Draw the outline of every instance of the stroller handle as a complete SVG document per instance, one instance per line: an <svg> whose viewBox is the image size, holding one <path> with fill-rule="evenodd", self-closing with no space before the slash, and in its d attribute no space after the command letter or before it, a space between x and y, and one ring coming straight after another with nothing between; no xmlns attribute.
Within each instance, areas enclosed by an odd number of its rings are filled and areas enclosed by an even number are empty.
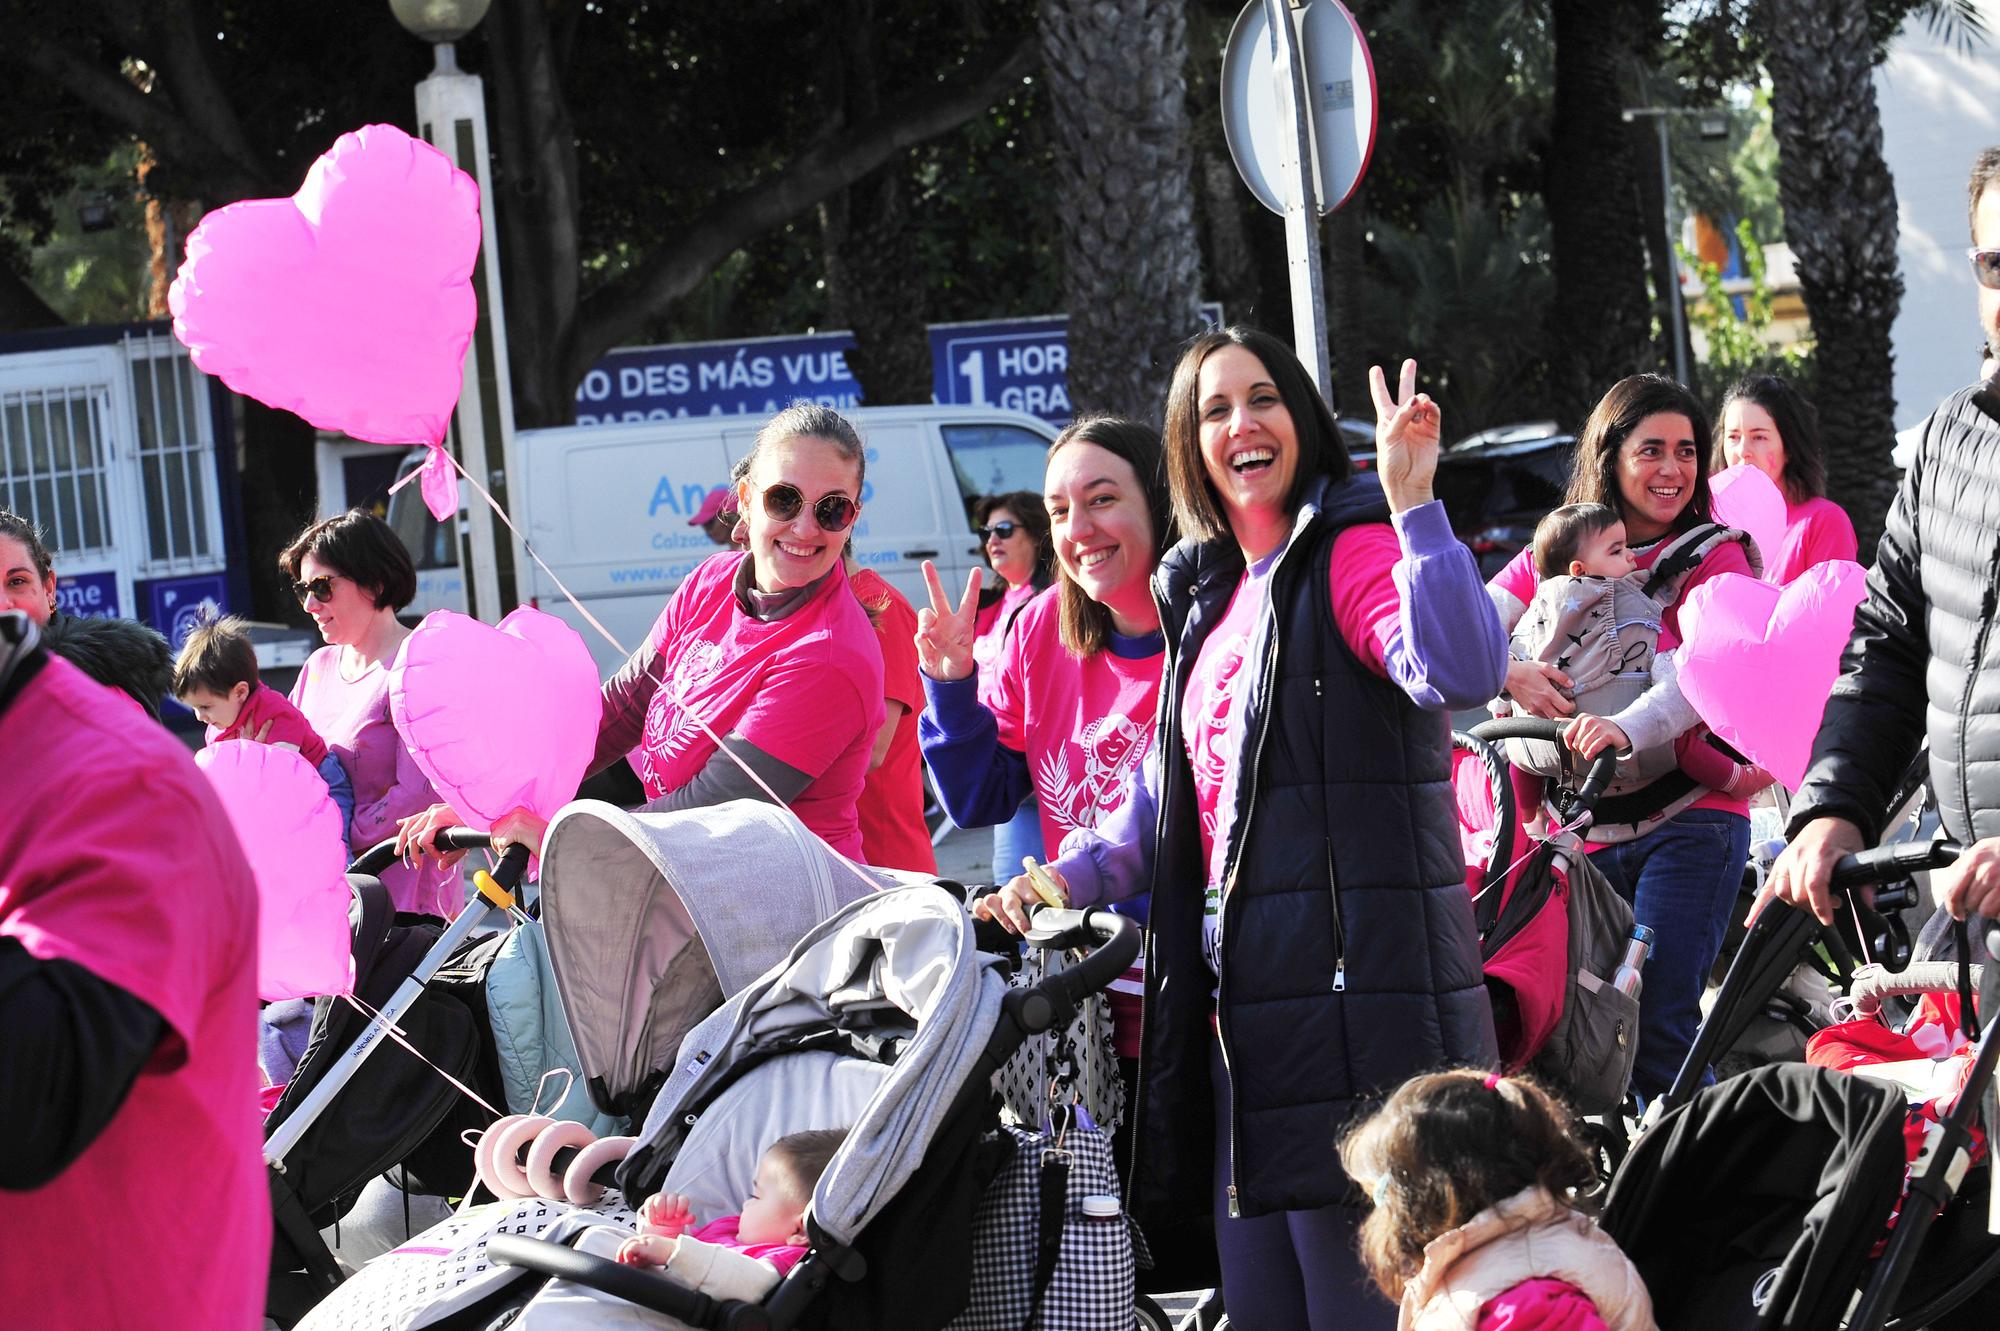
<svg viewBox="0 0 2000 1331"><path fill-rule="evenodd" d="M1517 716L1496 719L1479 724L1469 732L1473 737L1491 743L1508 739L1519 739L1561 743L1568 722L1542 718ZM1583 781L1575 791L1576 799L1583 808L1591 808L1616 776L1617 754L1607 747L1592 761Z"/></svg>
<svg viewBox="0 0 2000 1331"><path fill-rule="evenodd" d="M1960 844L1948 838L1922 842L1900 842L1883 845L1842 857L1836 862L1831 875L1831 886L1837 889L1857 887L1892 881L1915 873L1948 867L1955 862L1961 852Z"/></svg>
<svg viewBox="0 0 2000 1331"><path fill-rule="evenodd" d="M1079 962L1046 977L1032 987L1010 993L1007 1002L1024 1035L1035 1035L1067 1023L1087 997L1105 988L1127 970L1138 955L1140 944L1139 928L1131 919L1102 908L1082 910L1043 907L1031 913L1031 927L1025 938L1028 945L1045 949L1091 948L1090 953Z"/></svg>
<svg viewBox="0 0 2000 1331"><path fill-rule="evenodd" d="M364 851L349 864L347 872L375 876L396 863L395 837L387 838ZM434 840L438 850L476 850L489 848L491 844L490 834L461 827L440 830Z"/></svg>
<svg viewBox="0 0 2000 1331"><path fill-rule="evenodd" d="M723 1326L725 1312L759 1311L736 1303L724 1304L658 1272L637 1269L553 1242L516 1235L496 1235L488 1244L487 1255L493 1262L579 1283L695 1327Z"/></svg>

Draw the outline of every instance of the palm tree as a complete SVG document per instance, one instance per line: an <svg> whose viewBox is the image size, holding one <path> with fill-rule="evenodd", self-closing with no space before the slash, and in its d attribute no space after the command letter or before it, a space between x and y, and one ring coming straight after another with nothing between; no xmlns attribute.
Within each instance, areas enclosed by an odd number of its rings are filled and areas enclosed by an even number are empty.
<svg viewBox="0 0 2000 1331"><path fill-rule="evenodd" d="M1055 127L1056 194L1052 210L1060 221L1065 305L1070 316L1068 386L1076 410L1104 410L1158 422L1162 414L1165 376L1177 343L1199 329L1200 256L1194 223L1192 167L1183 67L1186 56L1184 0L1043 0L1038 14L1041 49Z"/></svg>
<svg viewBox="0 0 2000 1331"><path fill-rule="evenodd" d="M1865 551L1872 549L1896 486L1896 475L1888 460L1895 432L1891 330L1904 288L1898 270L1897 202L1886 161L1873 82L1874 51L1867 0L1759 0L1751 20L1772 85L1773 128L1779 147L1778 183L1785 224L1815 338L1816 395L1833 496L1854 518Z"/></svg>

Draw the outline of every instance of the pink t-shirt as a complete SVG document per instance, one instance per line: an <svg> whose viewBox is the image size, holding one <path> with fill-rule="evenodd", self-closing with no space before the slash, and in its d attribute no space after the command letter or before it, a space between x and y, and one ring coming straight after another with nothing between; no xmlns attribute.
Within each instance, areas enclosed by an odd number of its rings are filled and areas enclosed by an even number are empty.
<svg viewBox="0 0 2000 1331"><path fill-rule="evenodd" d="M170 1325L236 1331L261 1326L271 1229L258 1118L256 950L258 900L252 876L226 816L182 744L141 714L108 701L123 695L95 684L64 660L53 659L0 716L0 771L11 778L0 806L0 929L37 958L71 960L151 1006L167 1024L167 1034L105 1130L54 1182L6 1197L0 1224L0 1320L39 1327L94 1328ZM168 1208L188 1223L142 1224L136 1217Z"/></svg>
<svg viewBox="0 0 2000 1331"><path fill-rule="evenodd" d="M863 857L857 809L876 735L884 718L883 664L875 632L839 565L804 605L772 623L757 620L740 609L734 588L735 569L748 555L724 552L706 559L677 589L650 632L660 681L646 714L637 770L650 798L678 789L698 773L717 749L714 737L735 733L783 763L815 778L790 805L805 825L850 859Z"/></svg>
<svg viewBox="0 0 2000 1331"><path fill-rule="evenodd" d="M1679 646L1678 613L1690 590L1722 572L1752 576L1743 544L1732 540L1713 549L1684 583L1678 599L1664 610L1658 644L1660 651ZM1504 568L1489 581L1488 586L1518 599L1524 606L1533 600L1538 578L1533 568L1533 548L1525 548ZM1712 791L1696 800L1689 808L1722 810L1748 817L1748 800ZM1633 549L1638 569L1648 569L1655 562L1665 542L1658 542L1644 549Z"/></svg>
<svg viewBox="0 0 2000 1331"><path fill-rule="evenodd" d="M690 1232L691 1236L700 1241L739 1252L753 1259L769 1262L782 1277L807 1253L807 1245L775 1244L745 1244L739 1239L740 1215L721 1217Z"/></svg>
<svg viewBox="0 0 2000 1331"><path fill-rule="evenodd" d="M439 799L394 725L389 712L388 662L371 664L352 680L343 678L340 667L342 648L328 645L314 652L302 669L289 696L345 768L354 788L355 805L350 828L350 844L360 851L394 835L400 819L427 809ZM451 918L465 902L458 869L440 869L427 860L414 867L395 863L379 875L398 910Z"/></svg>
<svg viewBox="0 0 2000 1331"><path fill-rule="evenodd" d="M1006 641L1019 613L1042 593L1030 581L1017 585L1010 585L999 599L979 611L976 617L973 653L978 682L977 695L980 701L990 707L994 690L997 686Z"/></svg>
<svg viewBox="0 0 2000 1331"><path fill-rule="evenodd" d="M205 743L209 746L236 739L251 738L268 722L270 728L261 736L261 742L293 745L305 760L317 769L330 750L296 706L284 695L259 682L252 688L235 722L226 729L207 727Z"/></svg>
<svg viewBox="0 0 2000 1331"><path fill-rule="evenodd" d="M1840 506L1823 497L1813 497L1798 505L1788 505L1786 531L1779 551L1775 574L1767 573L1771 580L1781 585L1788 583L1814 565L1831 560L1856 560L1858 552L1858 538L1851 520Z"/></svg>

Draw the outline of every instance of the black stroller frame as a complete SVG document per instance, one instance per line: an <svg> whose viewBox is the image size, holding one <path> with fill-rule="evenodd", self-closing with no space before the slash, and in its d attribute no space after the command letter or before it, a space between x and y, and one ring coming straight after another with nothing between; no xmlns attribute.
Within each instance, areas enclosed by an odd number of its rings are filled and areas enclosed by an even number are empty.
<svg viewBox="0 0 2000 1331"><path fill-rule="evenodd" d="M1994 1082L2000 1055L2000 976L1988 975L1984 1024L1978 1024L1976 1051L1966 1084L1916 1163L1892 1234L1846 1324L1848 1331L1877 1331L1890 1327L1918 1327L1946 1314L2000 1276L2000 1241L1956 1286L1900 1314L1896 1304L1933 1226L1953 1200L1968 1168L1971 1134ZM1790 973L1800 954L1823 928L1809 913L1771 900L1757 916L1673 1084L1659 1102L1665 1114L1685 1106L1695 1097L1711 1056L1729 1046ZM1956 842L1940 840L1884 846L1841 858L1833 872L1837 926L1825 933L1855 943L1857 922L1866 919L1853 895L1856 888L1908 878L1911 874L1950 866L1961 852ZM1969 950L1960 924L1959 986L1962 996L1971 999ZM1988 952L2000 957L2000 926L1987 937Z"/></svg>
<svg viewBox="0 0 2000 1331"><path fill-rule="evenodd" d="M866 1275L866 1260L853 1248L835 1242L808 1217L810 1249L761 1303L713 1299L656 1272L639 1271L558 1243L509 1235L494 1236L486 1250L491 1261L585 1285L693 1326L731 1331L785 1331L800 1324L817 1298L837 1279L854 1282ZM1086 998L1108 986L1132 963L1141 946L1137 928L1129 919L1106 910L1040 910L1033 915L1027 944L1044 949L1093 948L1081 962L1057 972L1033 986L1009 991L1002 1000L1001 1016L973 1070L956 1092L946 1116L951 1120L980 1112L990 1102L992 1078L1028 1039L1069 1024Z"/></svg>

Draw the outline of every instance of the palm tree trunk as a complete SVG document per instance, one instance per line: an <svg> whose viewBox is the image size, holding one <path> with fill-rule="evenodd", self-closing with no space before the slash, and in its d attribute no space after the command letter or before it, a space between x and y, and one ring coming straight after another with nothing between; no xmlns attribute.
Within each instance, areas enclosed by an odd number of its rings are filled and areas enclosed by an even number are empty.
<svg viewBox="0 0 2000 1331"><path fill-rule="evenodd" d="M1162 417L1166 379L1178 343L1199 329L1200 257L1193 216L1193 186L1183 70L1186 53L1184 0L1043 0L1039 13L1040 40L1056 130L1057 191L1053 211L1061 220L1064 298L1069 316L1068 386L1074 409L1110 411L1157 423Z"/></svg>
<svg viewBox="0 0 2000 1331"><path fill-rule="evenodd" d="M1551 387L1555 407L1573 423L1580 423L1600 395L1624 375L1655 367L1642 230L1661 223L1642 215L1631 130L1621 119L1623 100L1618 72L1627 66L1640 18L1630 0L1552 0L1552 25L1555 38L1555 92L1545 195L1550 216L1555 286L1550 329L1554 356Z"/></svg>
<svg viewBox="0 0 2000 1331"><path fill-rule="evenodd" d="M1832 498L1848 510L1866 552L1872 552L1897 483L1889 458L1895 429L1891 329L1904 290L1898 268L1898 227L1894 184L1883 156L1881 127L1873 83L1873 52L1864 0L1760 0L1752 18L1772 82L1773 125L1779 148L1779 196L1815 341L1815 390Z"/></svg>

